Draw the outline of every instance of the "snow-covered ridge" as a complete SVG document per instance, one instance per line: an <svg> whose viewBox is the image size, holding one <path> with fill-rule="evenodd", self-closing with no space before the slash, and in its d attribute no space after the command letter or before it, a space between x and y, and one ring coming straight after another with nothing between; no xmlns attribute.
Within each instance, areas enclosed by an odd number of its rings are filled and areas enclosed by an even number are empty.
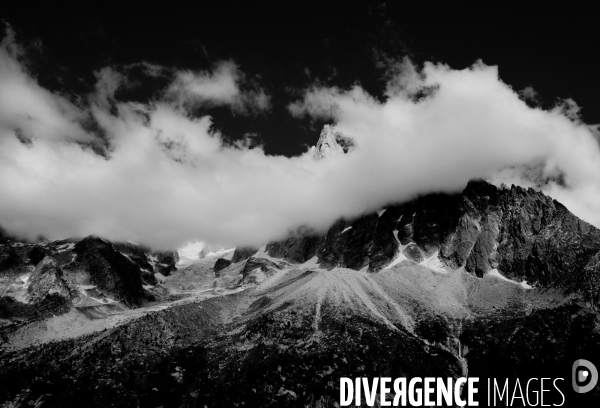
<svg viewBox="0 0 600 408"><path fill-rule="evenodd" d="M185 246L177 250L179 256L179 260L177 264L178 266L183 265L187 265L199 260L200 258L200 253L205 247L205 242L195 242L193 243L189 243Z"/></svg>
<svg viewBox="0 0 600 408"><path fill-rule="evenodd" d="M199 241L197 242L189 243L185 246L177 250L179 256L179 260L177 264L178 267L184 267L205 258L220 257L225 257L232 256L235 248L219 248L215 249L211 248L205 242Z"/></svg>

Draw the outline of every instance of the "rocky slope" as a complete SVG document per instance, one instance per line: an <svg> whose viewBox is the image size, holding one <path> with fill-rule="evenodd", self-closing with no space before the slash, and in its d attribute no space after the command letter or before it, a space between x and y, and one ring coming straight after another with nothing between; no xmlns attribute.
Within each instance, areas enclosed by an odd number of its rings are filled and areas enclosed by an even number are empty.
<svg viewBox="0 0 600 408"><path fill-rule="evenodd" d="M176 269L177 253L155 253L146 248L131 244L114 244L100 238L91 236L80 240L43 241L35 243L21 242L12 238L5 237L0 244L0 334L4 337L29 324L68 312L73 309L94 313L106 314L109 309L119 310L141 306L156 299L157 292L146 289L158 284L156 276L163 277Z"/></svg>
<svg viewBox="0 0 600 408"><path fill-rule="evenodd" d="M217 257L203 259L166 277L165 287L186 289L191 295L113 327L66 340L0 350L0 401L6 406L47 406L200 407L238 406L335 407L339 397L339 377L350 377L451 377L470 376L503 378L566 377L563 389L569 407L590 406L600 401L598 388L585 395L570 392L570 364L579 357L600 364L600 322L597 309L600 239L599 230L575 217L563 206L535 190L497 188L482 181L471 182L462 193L453 195L431 194L350 220L339 220L323 236L302 229L288 239L259 248L236 249L230 261ZM78 264L106 288L126 281L118 273L106 278L106 271L120 266L123 259L111 250L117 247L93 238L72 247L77 259L52 269L50 257L41 262L49 272L40 295L61 287L59 267L66 277ZM86 250L98 255L88 261ZM141 271L134 279L144 280Z"/></svg>
<svg viewBox="0 0 600 408"><path fill-rule="evenodd" d="M430 194L403 204L388 206L381 210L349 220L339 219L323 237L305 231L284 241L268 244L267 251L271 256L283 258L292 262L304 262L316 255L321 265L328 268L339 267L376 272L397 260L406 259L419 263L435 264L442 268L453 269L462 268L478 277L495 270L507 278L541 287L553 287L581 293L590 301L597 304L600 299L600 230L573 215L561 204L535 190L518 187L499 188L482 181L472 181L460 195Z"/></svg>

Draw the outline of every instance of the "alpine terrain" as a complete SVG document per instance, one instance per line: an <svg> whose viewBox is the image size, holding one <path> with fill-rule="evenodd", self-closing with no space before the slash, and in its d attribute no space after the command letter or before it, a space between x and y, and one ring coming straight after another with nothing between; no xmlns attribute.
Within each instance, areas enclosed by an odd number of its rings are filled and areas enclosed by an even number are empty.
<svg viewBox="0 0 600 408"><path fill-rule="evenodd" d="M460 194L425 194L409 202L395 203L352 219L339 219L324 234L300 227L283 241L266 243L260 248L213 249L195 257L175 252L154 252L137 244L109 242L99 237L55 241L21 242L5 233L0 234L0 407L333 407L339 405L340 377L480 377L482 388L486 379L565 377L561 387L572 406L589 406L600 401L598 386L587 394L573 394L570 383L571 366L578 357L600 362L599 304L600 300L600 230L573 215L565 206L536 190L517 187L498 187L481 180L472 180ZM315 161L353 152L353 142L325 126L314 154Z"/></svg>

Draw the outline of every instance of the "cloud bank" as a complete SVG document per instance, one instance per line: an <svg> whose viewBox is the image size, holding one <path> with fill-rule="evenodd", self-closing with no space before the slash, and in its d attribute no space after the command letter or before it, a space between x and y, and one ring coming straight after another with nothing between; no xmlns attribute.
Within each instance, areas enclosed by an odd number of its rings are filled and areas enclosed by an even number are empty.
<svg viewBox="0 0 600 408"><path fill-rule="evenodd" d="M97 72L97 89L79 104L41 87L22 62L18 45L8 35L0 47L0 224L9 232L32 238L41 234L51 239L96 234L114 240L130 240L161 248L177 247L194 239L223 245L259 245L282 237L301 224L322 231L340 216L352 216L432 191L458 192L473 178L489 178L496 182L535 183L585 220L600 227L600 151L595 129L580 122L573 104L566 103L550 111L529 108L516 92L498 79L497 68L478 64L461 72L440 64L427 64L419 71L408 60L391 68L385 102L377 101L358 85L349 90L318 86L306 90L302 98L288 106L291 115L330 119L340 133L355 140L356 148L350 153L315 162L312 148L299 157L267 156L260 146L250 149L246 143L226 144L223 135L211 130L212 117L191 115L195 105L229 106L245 114L270 109L269 95L256 86L247 87L243 73L233 62L222 62L209 72L177 72L168 88L148 104L115 100L114 94L127 80L111 67Z"/></svg>

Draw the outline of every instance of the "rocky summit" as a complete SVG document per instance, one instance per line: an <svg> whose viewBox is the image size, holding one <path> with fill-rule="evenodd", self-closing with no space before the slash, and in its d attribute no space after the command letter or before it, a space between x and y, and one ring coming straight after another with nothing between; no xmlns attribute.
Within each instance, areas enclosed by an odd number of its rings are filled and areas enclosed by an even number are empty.
<svg viewBox="0 0 600 408"><path fill-rule="evenodd" d="M579 358L600 362L598 306L600 299L600 230L573 215L562 205L534 189L496 187L483 181L471 181L461 193L425 195L350 219L339 219L323 234L302 227L282 241L267 243L260 248L242 248L205 253L192 263L176 265L176 253L159 254L131 243L117 244L93 236L81 240L23 243L3 235L0 253L0 320L3 340L0 355L0 401L2 406L121 407L338 407L340 377L457 377L504 378L566 377L562 389L571 407L590 406L600 401L598 386L587 394L575 394L570 385L571 364ZM330 128L321 145L339 143Z"/></svg>
<svg viewBox="0 0 600 408"><path fill-rule="evenodd" d="M355 145L353 140L343 135L339 132L335 131L334 127L330 125L325 125L321 133L313 154L314 160L319 161L334 156L347 153L354 149Z"/></svg>

